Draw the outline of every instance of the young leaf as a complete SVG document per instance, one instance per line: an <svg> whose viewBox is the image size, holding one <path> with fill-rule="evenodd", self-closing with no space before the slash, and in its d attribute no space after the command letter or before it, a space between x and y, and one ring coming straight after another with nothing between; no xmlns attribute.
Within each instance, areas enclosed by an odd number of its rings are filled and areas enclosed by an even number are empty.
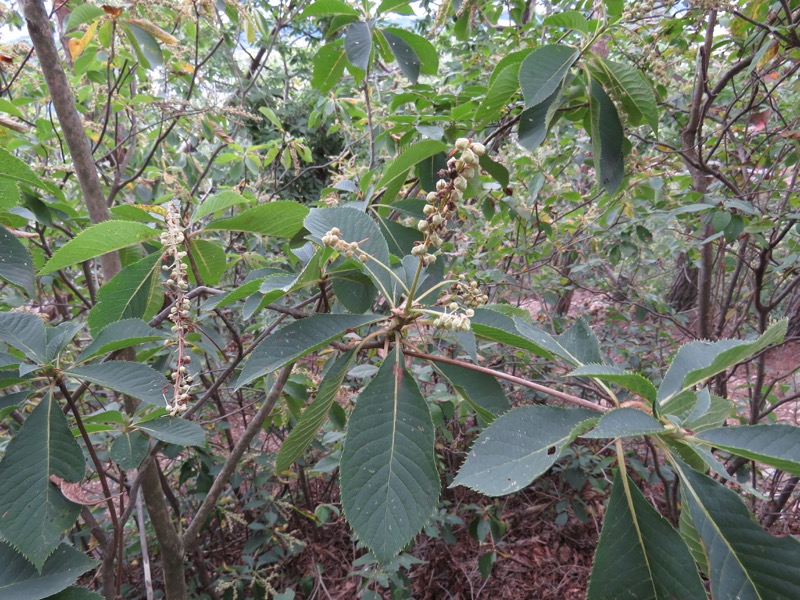
<svg viewBox="0 0 800 600"><path fill-rule="evenodd" d="M800 427L781 423L752 425L732 427L722 427L704 431L693 436L694 441L725 450L730 453L772 466L792 474L800 475Z"/></svg>
<svg viewBox="0 0 800 600"><path fill-rule="evenodd" d="M82 480L85 470L84 455L73 436L65 416L57 402L48 393L40 402L8 445L0 465L0 537L11 542L40 572L47 559L59 545L63 532L73 525L79 511L78 506L66 500L58 489L48 480L52 474L72 483Z"/></svg>
<svg viewBox="0 0 800 600"><path fill-rule="evenodd" d="M388 563L416 534L432 515L439 497L440 483L435 463L434 444L434 430L428 406L412 377L404 367L402 353L396 348L385 360L375 377L362 392L349 420L341 462L341 495L345 516L361 542L367 546L381 563Z"/></svg>
<svg viewBox="0 0 800 600"><path fill-rule="evenodd" d="M620 188L624 174L624 163L623 150L624 134L615 105L608 96L600 83L592 78L591 85L590 110L591 120L591 131L593 155L598 185L611 196Z"/></svg>
<svg viewBox="0 0 800 600"><path fill-rule="evenodd" d="M210 222L204 230L230 230L248 232L289 239L295 236L302 228L303 220L309 212L309 208L295 201L276 201L251 208L234 217Z"/></svg>
<svg viewBox="0 0 800 600"><path fill-rule="evenodd" d="M691 412L687 415L682 424L683 427L696 432L721 426L735 412L735 406L733 402L714 394L710 394L705 388L696 393L697 401Z"/></svg>
<svg viewBox="0 0 800 600"><path fill-rule="evenodd" d="M25 290L29 297L35 294L35 285L33 261L26 247L4 227L0 225L0 278Z"/></svg>
<svg viewBox="0 0 800 600"><path fill-rule="evenodd" d="M588 377L602 381L616 384L636 394L652 404L656 399L656 388L649 380L638 374L627 372L619 368L606 365L593 364L589 364L577 368L567 375L571 377Z"/></svg>
<svg viewBox="0 0 800 600"><path fill-rule="evenodd" d="M558 458L563 447L597 420L597 413L586 409L572 409L544 406L522 406L512 410L500 417L481 433L451 486L463 485L490 496L506 495L524 488L550 468Z"/></svg>
<svg viewBox="0 0 800 600"><path fill-rule="evenodd" d="M10 544L0 541L0 596L5 600L32 600L38 598L52 597L76 582L80 576L94 567L98 563L67 544L61 544L38 570L23 556L15 551Z"/></svg>
<svg viewBox="0 0 800 600"><path fill-rule="evenodd" d="M477 309L474 316L471 320L471 328L475 335L481 337L504 344L527 350L539 356L550 359L560 352L564 352L553 338L544 332L540 332L531 327L531 331L525 330L526 335L521 334L517 328L518 324L512 318L490 309Z"/></svg>
<svg viewBox="0 0 800 600"><path fill-rule="evenodd" d="M153 239L159 236L160 231L152 228L145 224L128 221L105 221L87 228L56 251L50 259L39 272L40 276L129 246Z"/></svg>
<svg viewBox="0 0 800 600"><path fill-rule="evenodd" d="M397 157L386 169L376 188L391 187L395 193L388 196L385 193L382 201L388 205L393 201L399 188L405 181L406 176L411 168L422 161L439 153L447 150L447 145L442 142L428 139L420 141L410 146Z"/></svg>
<svg viewBox="0 0 800 600"><path fill-rule="evenodd" d="M580 12L573 10L566 10L548 16L542 21L545 26L569 29L583 33L589 33L589 24L585 16Z"/></svg>
<svg viewBox="0 0 800 600"><path fill-rule="evenodd" d="M125 319L109 325L102 330L100 334L81 353L76 362L83 362L95 356L147 342L166 339L168 335L163 331L152 328L140 319Z"/></svg>
<svg viewBox="0 0 800 600"><path fill-rule="evenodd" d="M761 528L737 494L719 483L676 460L674 464L681 479L684 510L690 510L692 521L701 538L709 559L709 574L713 598L751 598L761 600L800 598L800 542L791 536L773 537Z"/></svg>
<svg viewBox="0 0 800 600"><path fill-rule="evenodd" d="M697 341L682 346L676 355L666 374L658 391L658 402L662 406L672 398L684 391L752 356L772 344L782 341L786 333L788 321L784 319L774 324L756 340L722 340L717 342Z"/></svg>
<svg viewBox="0 0 800 600"><path fill-rule="evenodd" d="M658 421L640 409L624 407L612 410L604 414L594 429L581 435L581 437L594 439L628 437L664 432L664 426Z"/></svg>
<svg viewBox="0 0 800 600"><path fill-rule="evenodd" d="M206 216L210 215L230 207L248 203L248 200L238 193L231 190L225 190L206 199L196 208L191 217L189 223L192 224Z"/></svg>
<svg viewBox="0 0 800 600"><path fill-rule="evenodd" d="M627 477L619 470L615 478L595 556L595 560L590 579L587 600L617 600L623 598L642 600L671 600L675 598L696 599L706 598L704 588L688 548L677 531L653 507L628 477L626 487L623 477Z"/></svg>
<svg viewBox="0 0 800 600"><path fill-rule="evenodd" d="M435 366L445 377L451 385L464 399L483 421L487 425L491 424L497 416L506 412L509 408L510 404L502 388L496 379L488 374L477 372L467 368L449 364L436 362Z"/></svg>
<svg viewBox="0 0 800 600"><path fill-rule="evenodd" d="M371 315L318 314L292 323L270 335L255 348L246 362L236 383L237 388L278 369L342 336L349 330L380 321L383 317Z"/></svg>
<svg viewBox="0 0 800 600"><path fill-rule="evenodd" d="M413 84L417 83L420 74L421 62L413 48L402 38L388 31L383 30L379 30L381 34L385 37L391 51L395 58L400 69L403 73Z"/></svg>
<svg viewBox="0 0 800 600"><path fill-rule="evenodd" d="M382 31L390 34L404 41L413 51L420 63L419 70L420 74L432 75L436 75L438 70L439 58L436 48L430 41L419 35L402 28L392 27L384 27Z"/></svg>
<svg viewBox="0 0 800 600"><path fill-rule="evenodd" d="M96 305L89 311L88 322L90 329L95 336L111 323L127 318L147 319L156 314L163 302L163 286L160 281L160 271L157 267L161 259L161 253L155 252L124 268L98 291Z"/></svg>
<svg viewBox="0 0 800 600"><path fill-rule="evenodd" d="M521 64L519 72L519 79L525 101L525 108L529 109L543 102L553 94L560 86L569 69L575 62L579 55L579 50L568 46L556 44L541 46L528 55Z"/></svg>
<svg viewBox="0 0 800 600"><path fill-rule="evenodd" d="M317 0L302 11L298 18L303 18L309 16L321 16L325 17L329 16L342 15L358 16L358 11L341 0Z"/></svg>
<svg viewBox="0 0 800 600"><path fill-rule="evenodd" d="M200 425L192 421L175 417L161 417L156 419L135 423L134 425L136 429L147 433L154 438L164 442L184 446L201 446L205 445L205 433Z"/></svg>
<svg viewBox="0 0 800 600"><path fill-rule="evenodd" d="M320 48L315 56L311 81L312 86L323 93L327 93L340 81L345 69L346 55L344 48L344 44L342 40L336 40L336 41L325 45Z"/></svg>
<svg viewBox="0 0 800 600"><path fill-rule="evenodd" d="M146 403L158 406L165 406L164 391L172 386L163 375L148 365L141 363L125 361L110 361L105 363L72 368L64 371L65 375L92 382L101 386L136 398Z"/></svg>
<svg viewBox="0 0 800 600"><path fill-rule="evenodd" d="M590 364L599 364L603 362L599 341L593 331L583 319L579 317L574 325L560 335L555 338L558 343L568 354L564 358L575 364L581 365ZM522 325L528 325L516 318L518 330L522 331ZM526 326L530 329L534 329L532 326Z"/></svg>
<svg viewBox="0 0 800 600"><path fill-rule="evenodd" d="M350 24L347 29L345 36L345 52L350 63L363 71L367 71L369 65L372 46L372 34L369 25L361 20Z"/></svg>
<svg viewBox="0 0 800 600"><path fill-rule="evenodd" d="M305 227L315 239L317 243L321 245L321 238L335 226L341 231L341 238L349 242L358 242L360 248L372 258L363 265L373 281L381 292L390 299L394 298L395 281L385 267L389 266L389 252L387 243L378 226L367 214L350 207L336 207L321 209L312 209L304 223Z"/></svg>
<svg viewBox="0 0 800 600"><path fill-rule="evenodd" d="M47 339L46 358L48 362L52 362L60 352L62 352L75 336L83 327L83 323L77 322L64 322L55 327L47 327L46 330Z"/></svg>
<svg viewBox="0 0 800 600"><path fill-rule="evenodd" d="M477 119L484 124L489 122L495 118L503 110L507 108L512 99L516 94L520 86L519 79L520 63L510 63L494 79L485 96L476 114Z"/></svg>
<svg viewBox="0 0 800 600"><path fill-rule="evenodd" d="M44 322L41 317L31 313L21 312L2 312L0 316L0 340L21 351L32 361L38 364L46 363L47 347L47 336Z"/></svg>
<svg viewBox="0 0 800 600"><path fill-rule="evenodd" d="M340 390L344 379L356 354L352 351L340 357L329 369L320 385L315 398L302 415L282 444L276 460L275 471L279 473L288 469L291 465L304 451L311 442L327 417L328 413Z"/></svg>

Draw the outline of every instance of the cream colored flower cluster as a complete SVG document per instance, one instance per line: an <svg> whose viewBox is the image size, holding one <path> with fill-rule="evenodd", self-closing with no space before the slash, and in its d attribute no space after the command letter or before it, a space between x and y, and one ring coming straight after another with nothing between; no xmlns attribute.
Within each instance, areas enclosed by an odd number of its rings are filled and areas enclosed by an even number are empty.
<svg viewBox="0 0 800 600"><path fill-rule="evenodd" d="M185 350L185 335L187 331L189 322L191 303L185 296L185 292L188 287L186 275L187 265L182 261L188 254L180 248L185 241L185 237L181 226L179 209L175 203L169 203L167 207L166 220L167 230L161 234L160 239L167 249L167 254L172 262L161 267L166 271L170 271L170 275L167 281L167 285L173 288L176 298L174 303L170 310L169 317L173 324L171 330L177 335L177 368L170 374L173 381L173 395L169 408L170 415L174 416L187 410L192 384L192 377L187 371L187 366L191 361Z"/></svg>
<svg viewBox="0 0 800 600"><path fill-rule="evenodd" d="M325 234L321 239L322 243L326 246L332 247L338 252L349 258L357 256L360 261L365 263L368 259L368 254L360 248L358 242L348 242L342 238L342 234L338 227L334 227Z"/></svg>
<svg viewBox="0 0 800 600"><path fill-rule="evenodd" d="M440 178L436 184L436 190L427 194L424 210L425 218L418 222L417 229L425 234L425 240L416 243L412 251L412 255L419 257L425 265L436 262L436 256L431 252L441 247L443 241L441 235L446 226L446 221L457 208L470 181L478 171L479 157L485 154L485 148L482 144L460 137L455 144L456 149L461 152L461 156L449 158L446 169L439 171Z"/></svg>
<svg viewBox="0 0 800 600"><path fill-rule="evenodd" d="M444 329L459 332L466 332L470 330L470 318L474 316L474 311L471 309L467 309L462 312L458 312L460 308L458 302L450 302L444 312L433 321L434 326Z"/></svg>

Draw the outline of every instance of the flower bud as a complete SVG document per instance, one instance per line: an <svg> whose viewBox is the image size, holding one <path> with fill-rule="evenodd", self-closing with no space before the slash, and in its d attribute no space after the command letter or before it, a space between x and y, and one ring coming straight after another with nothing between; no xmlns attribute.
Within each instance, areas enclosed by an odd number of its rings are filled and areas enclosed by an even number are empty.
<svg viewBox="0 0 800 600"><path fill-rule="evenodd" d="M463 177L462 176L458 176L454 181L454 185L456 189L462 191L462 192L467 189L468 184L467 180Z"/></svg>
<svg viewBox="0 0 800 600"><path fill-rule="evenodd" d="M435 213L437 211L436 207L430 204L427 204L424 208L422 213L426 216L430 216Z"/></svg>
<svg viewBox="0 0 800 600"><path fill-rule="evenodd" d="M462 137L457 139L455 143L455 148L462 152L468 149L470 145L470 139Z"/></svg>
<svg viewBox="0 0 800 600"><path fill-rule="evenodd" d="M480 157L480 156L484 155L486 150L484 145L476 142L471 144L470 148L475 155Z"/></svg>
<svg viewBox="0 0 800 600"><path fill-rule="evenodd" d="M426 196L426 201L429 203L433 203L437 201L438 199L438 195L434 192L429 192Z"/></svg>
<svg viewBox="0 0 800 600"><path fill-rule="evenodd" d="M465 150L461 157L464 163L471 166L475 166L478 164L478 160L475 154L470 150Z"/></svg>

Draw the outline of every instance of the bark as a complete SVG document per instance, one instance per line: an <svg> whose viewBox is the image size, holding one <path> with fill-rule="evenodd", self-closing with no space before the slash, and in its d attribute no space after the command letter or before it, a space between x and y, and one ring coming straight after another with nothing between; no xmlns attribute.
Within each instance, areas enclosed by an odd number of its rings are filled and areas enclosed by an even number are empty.
<svg viewBox="0 0 800 600"><path fill-rule="evenodd" d="M787 338L791 337L800 338L800 285L795 285L794 290L787 302L786 309L786 315L789 319L787 334Z"/></svg>
<svg viewBox="0 0 800 600"><path fill-rule="evenodd" d="M682 253L678 256L676 268L677 268L677 273L672 283L666 299L667 303L677 312L683 312L691 310L696 306L697 300L697 281L698 271L696 267L691 264L686 253Z"/></svg>
<svg viewBox="0 0 800 600"><path fill-rule="evenodd" d="M90 146L53 38L50 21L41 0L24 0L22 5L28 31L39 61L40 66L68 148L84 201L92 224L109 219L109 213ZM163 501L163 493L155 467L151 476L147 473L141 484L150 517L160 545L167 589L167 600L186 598L184 579L183 555L178 534L170 519ZM109 280L120 271L121 264L117 252L102 255L99 259L105 281ZM116 585L111 584L116 580L107 572L114 560L108 559L103 562L104 595L109 600L116 596ZM104 558L114 555L115 547L104 547Z"/></svg>

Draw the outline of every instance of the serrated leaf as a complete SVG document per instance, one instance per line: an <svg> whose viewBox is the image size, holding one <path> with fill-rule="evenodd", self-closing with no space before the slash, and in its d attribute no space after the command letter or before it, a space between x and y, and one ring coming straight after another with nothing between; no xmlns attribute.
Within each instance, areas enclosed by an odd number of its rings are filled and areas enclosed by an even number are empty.
<svg viewBox="0 0 800 600"><path fill-rule="evenodd" d="M581 437L594 439L628 437L665 432L664 425L640 409L624 407L611 410L604 414L594 429L581 435Z"/></svg>
<svg viewBox="0 0 800 600"><path fill-rule="evenodd" d="M61 544L47 560L39 571L20 554L14 551L10 544L0 541L0 596L5 600L36 600L48 597L69 598L58 593L77 581L80 576L94 567L98 563L67 544Z"/></svg>
<svg viewBox="0 0 800 600"><path fill-rule="evenodd" d="M321 238L334 227L338 227L342 234L340 238L350 242L358 242L361 249L369 255L370 259L362 265L381 292L390 299L394 299L394 292L395 282L390 273L378 263L388 267L390 263L388 246L377 224L368 216L364 213L351 207L336 207L321 209L312 209L305 220L304 225L313 237L318 245L322 245Z"/></svg>
<svg viewBox="0 0 800 600"><path fill-rule="evenodd" d="M479 158L480 167L490 175L504 188L508 187L510 179L510 174L505 165L491 159L486 153Z"/></svg>
<svg viewBox="0 0 800 600"><path fill-rule="evenodd" d="M530 351L537 355L549 359L563 351L554 339L544 332L525 330L527 335L522 335L518 330L514 319L490 309L476 309L474 315L471 319L471 328L475 335L494 341ZM535 332L537 337L532 337Z"/></svg>
<svg viewBox="0 0 800 600"><path fill-rule="evenodd" d="M435 463L434 444L434 430L428 406L413 378L404 367L402 353L396 348L385 360L375 377L362 392L349 419L341 462L340 489L345 516L361 542L367 546L381 563L388 563L418 533L434 512L439 497L440 483Z"/></svg>
<svg viewBox="0 0 800 600"><path fill-rule="evenodd" d="M47 349L47 336L44 321L39 316L25 312L2 312L0 316L0 340L21 351L31 360L38 364L46 363Z"/></svg>
<svg viewBox="0 0 800 600"><path fill-rule="evenodd" d="M587 427L596 421L598 413L585 409L570 409L537 405L518 407L498 418L479 435L451 487L463 485L490 496L506 495L524 488L550 468L559 457L561 450Z"/></svg>
<svg viewBox="0 0 800 600"><path fill-rule="evenodd" d="M599 341L593 331L583 319L579 317L572 326L563 333L555 338L557 344L568 353L567 356L562 356L574 364L599 364L603 362ZM525 323L516 318L518 330L522 330L521 325Z"/></svg>
<svg viewBox="0 0 800 600"><path fill-rule="evenodd" d="M231 190L226 190L207 198L196 208L191 217L189 223L191 224L207 216L236 205L249 203L249 201L240 194Z"/></svg>
<svg viewBox="0 0 800 600"><path fill-rule="evenodd" d="M138 25L130 22L120 22L120 27L129 33L128 38L134 48L138 58L147 69L159 67L163 64L163 54L157 39Z"/></svg>
<svg viewBox="0 0 800 600"><path fill-rule="evenodd" d="M63 371L67 375L95 383L103 387L128 395L149 404L165 407L164 390L171 387L169 381L160 373L148 365L141 363L125 361L110 361L105 363L71 368Z"/></svg>
<svg viewBox="0 0 800 600"><path fill-rule="evenodd" d="M189 265L193 263L196 267L202 280L205 285L215 286L218 285L227 266L225 249L218 243L206 240L196 239L191 239L189 243L189 248L191 252L192 261L190 261L188 255L184 260L187 264L190 282L193 284L197 283L194 271Z"/></svg>
<svg viewBox="0 0 800 600"><path fill-rule="evenodd" d="M159 237L160 231L152 228L145 224L128 221L105 221L87 228L56 251L40 271L39 276L44 275L66 267L98 257L102 255L146 241Z"/></svg>
<svg viewBox="0 0 800 600"><path fill-rule="evenodd" d="M626 475L619 470L615 478L596 553L586 600L617 600L625 598L641 600L706 599L705 591L689 550L679 534L654 508L628 477L626 487L623 479Z"/></svg>
<svg viewBox="0 0 800 600"><path fill-rule="evenodd" d="M62 201L64 198L63 192L56 186L39 178L27 164L9 152L4 148L0 148L0 179L8 179L37 188L45 189Z"/></svg>
<svg viewBox="0 0 800 600"><path fill-rule="evenodd" d="M55 327L46 327L47 340L46 357L48 362L53 361L61 351L62 352L75 336L83 327L83 323L77 322L64 322Z"/></svg>
<svg viewBox="0 0 800 600"><path fill-rule="evenodd" d="M154 438L164 442L184 446L201 446L205 445L205 433L202 427L198 424L192 421L175 417L161 417L156 419L135 423L134 426L136 429L147 433Z"/></svg>
<svg viewBox="0 0 800 600"><path fill-rule="evenodd" d="M152 341L162 340L168 337L167 333L153 328L140 319L125 319L111 324L105 328L101 332L81 353L76 362L83 362L95 356Z"/></svg>
<svg viewBox="0 0 800 600"><path fill-rule="evenodd" d="M350 63L355 66L364 71L368 71L372 46L372 34L369 25L361 20L350 24L347 28L344 45L346 54Z"/></svg>
<svg viewBox="0 0 800 600"><path fill-rule="evenodd" d="M433 140L422 140L411 145L391 162L384 172L376 187L392 187L395 194L384 194L382 201L388 205L395 199L397 189L404 183L409 170L417 164L439 153L447 151L447 145L441 141Z"/></svg>
<svg viewBox="0 0 800 600"><path fill-rule="evenodd" d="M525 108L529 109L543 102L553 94L560 86L569 69L577 59L580 52L576 49L568 46L555 44L542 46L530 53L522 62L519 72L519 79L525 101Z"/></svg>
<svg viewBox="0 0 800 600"><path fill-rule="evenodd" d="M394 27L384 27L381 31L395 36L403 40L414 52L420 62L419 72L428 75L436 75L438 70L439 58L436 48L430 41L423 37L405 29Z"/></svg>
<svg viewBox="0 0 800 600"><path fill-rule="evenodd" d="M35 274L32 257L24 245L4 227L0 225L0 278L14 285L22 288L30 296L35 295Z"/></svg>
<svg viewBox="0 0 800 600"><path fill-rule="evenodd" d="M800 475L800 427L782 423L750 425L711 429L692 435L693 441L725 450L730 453L772 466L792 474Z"/></svg>
<svg viewBox="0 0 800 600"><path fill-rule="evenodd" d="M520 145L524 148L530 151L536 150L545 138L554 114L559 103L558 101L562 90L558 88L546 99L542 102L534 106L523 111L520 115L520 119L518 129L518 140Z"/></svg>
<svg viewBox="0 0 800 600"><path fill-rule="evenodd" d="M551 27L556 27L575 30L584 33L589 33L589 24L585 16L580 12L573 10L566 10L547 16L543 21L543 25Z"/></svg>
<svg viewBox="0 0 800 600"><path fill-rule="evenodd" d="M498 75L506 69L510 64L517 64L517 72L522 61L535 49L525 49L506 54L502 59L500 59L494 67L489 78L488 87L491 88Z"/></svg>
<svg viewBox="0 0 800 600"><path fill-rule="evenodd" d="M651 403L655 403L657 391L655 387L649 380L638 374L625 371L616 367L599 364L589 364L579 367L568 374L569 377L585 377L597 379L606 382L613 383L630 391Z"/></svg>
<svg viewBox="0 0 800 600"><path fill-rule="evenodd" d="M336 40L336 41L325 45L320 48L314 58L311 85L323 93L327 93L340 81L344 71L347 58L344 48L344 44L342 40Z"/></svg>
<svg viewBox="0 0 800 600"><path fill-rule="evenodd" d="M343 15L358 16L358 11L341 0L318 0L311 4L302 11L298 18L303 18L309 16L326 16Z"/></svg>
<svg viewBox="0 0 800 600"><path fill-rule="evenodd" d="M292 201L275 201L251 208L234 217L213 221L206 226L204 230L231 230L248 232L289 239L295 236L302 228L304 219L310 210L302 204Z"/></svg>
<svg viewBox="0 0 800 600"><path fill-rule="evenodd" d="M681 510L678 523L679 532L693 559L703 574L708 574L708 559L702 541L691 520L690 510Z"/></svg>
<svg viewBox="0 0 800 600"><path fill-rule="evenodd" d="M97 336L105 327L117 321L130 318L147 319L155 315L163 304L163 286L159 280L160 272L158 265L161 259L161 253L153 253L121 270L118 274L100 288L97 294L97 303L89 312L88 323L93 335Z"/></svg>
<svg viewBox="0 0 800 600"><path fill-rule="evenodd" d="M381 30L398 65L402 72L411 83L416 84L418 80L420 72L421 62L413 48L402 38L388 31Z"/></svg>
<svg viewBox="0 0 800 600"><path fill-rule="evenodd" d="M505 66L505 67L494 79L487 92L476 114L479 121L484 124L489 122L499 115L501 111L507 108L513 98L516 94L520 87L519 78L519 74L521 63L512 63Z"/></svg>
<svg viewBox="0 0 800 600"><path fill-rule="evenodd" d="M676 460L674 464L680 476L684 508L690 510L693 523L702 540L709 559L709 574L713 598L735 598L764 600L791 599L800 597L800 542L791 536L773 537L762 529L737 494L719 483Z"/></svg>
<svg viewBox="0 0 800 600"><path fill-rule="evenodd" d="M104 600L102 596L98 593L82 587L72 586L53 596L49 596L44 600ZM32 600L30 597L28 600Z"/></svg>
<svg viewBox="0 0 800 600"><path fill-rule="evenodd" d="M720 426L734 413L735 409L734 403L724 398L710 393L705 388L697 392L697 401L691 412L687 415L682 424L683 427L695 432Z"/></svg>
<svg viewBox="0 0 800 600"><path fill-rule="evenodd" d="M362 314L370 308L377 294L377 289L370 278L360 270L355 269L336 270L329 274L332 280L334 294L348 312L356 314Z"/></svg>
<svg viewBox="0 0 800 600"><path fill-rule="evenodd" d="M611 92L620 100L624 109L633 125L638 125L643 121L647 122L656 134L658 130L658 109L655 96L649 83L638 69L630 65L600 58L597 63L605 75Z"/></svg>
<svg viewBox="0 0 800 600"><path fill-rule="evenodd" d="M65 416L57 402L48 394L40 402L8 445L0 464L0 533L3 539L12 541L16 549L28 559L38 570L42 570L47 559L59 545L62 533L72 526L79 512L79 507L65 499L57 487L50 483L50 476L55 475L71 483L81 481L85 471L84 455L73 436Z"/></svg>
<svg viewBox="0 0 800 600"><path fill-rule="evenodd" d="M590 105L591 131L593 155L598 186L603 189L610 195L614 194L619 188L624 176L624 159L623 154L624 132L615 106L601 85L597 80L592 79L591 84Z"/></svg>
<svg viewBox="0 0 800 600"><path fill-rule="evenodd" d="M348 372L355 357L355 352L351 351L340 357L330 368L320 384L315 398L302 415L282 444L276 459L275 471L279 473L288 469L291 465L305 450L314 438L327 417L328 413L340 390L344 379Z"/></svg>
<svg viewBox="0 0 800 600"><path fill-rule="evenodd" d="M774 324L756 340L723 340L715 342L701 341L692 342L681 347L672 362L658 391L658 401L661 406L683 391L688 389L752 356L767 347L783 340L789 322L785 319Z"/></svg>
<svg viewBox="0 0 800 600"><path fill-rule="evenodd" d="M490 375L455 365L445 363L435 362L435 366L445 377L452 386L476 412L486 425L491 424L497 416L506 412L509 408L510 404L501 386L495 378Z"/></svg>
<svg viewBox="0 0 800 600"><path fill-rule="evenodd" d="M380 321L384 318L371 315L317 314L310 317L296 321L271 334L256 347L248 358L236 383L237 388L278 369L342 336L349 330Z"/></svg>
<svg viewBox="0 0 800 600"><path fill-rule="evenodd" d="M110 456L118 465L122 470L130 470L138 468L142 461L147 455L149 448L149 439L137 431L124 431L113 442L110 449Z"/></svg>

